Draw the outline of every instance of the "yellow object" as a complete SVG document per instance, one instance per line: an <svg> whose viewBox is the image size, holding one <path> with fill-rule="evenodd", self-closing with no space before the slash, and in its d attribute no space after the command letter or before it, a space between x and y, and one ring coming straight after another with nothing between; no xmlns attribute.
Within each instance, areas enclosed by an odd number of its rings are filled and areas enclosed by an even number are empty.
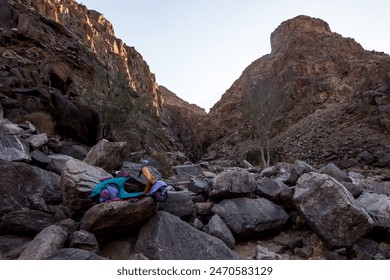
<svg viewBox="0 0 390 280"><path fill-rule="evenodd" d="M144 193L146 195L148 193L152 185L154 185L156 182L156 180L149 170L145 165L141 170L143 175L146 177L147 181L146 188L145 186Z"/></svg>

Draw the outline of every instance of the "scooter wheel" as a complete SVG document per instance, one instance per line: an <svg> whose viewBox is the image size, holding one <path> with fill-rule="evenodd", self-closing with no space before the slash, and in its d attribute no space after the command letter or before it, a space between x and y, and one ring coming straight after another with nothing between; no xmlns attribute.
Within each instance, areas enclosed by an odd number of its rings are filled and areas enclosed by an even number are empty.
<svg viewBox="0 0 390 280"><path fill-rule="evenodd" d="M152 194L153 197L156 201L161 202L165 202L167 200L168 196L168 192L165 190L158 189L157 191Z"/></svg>

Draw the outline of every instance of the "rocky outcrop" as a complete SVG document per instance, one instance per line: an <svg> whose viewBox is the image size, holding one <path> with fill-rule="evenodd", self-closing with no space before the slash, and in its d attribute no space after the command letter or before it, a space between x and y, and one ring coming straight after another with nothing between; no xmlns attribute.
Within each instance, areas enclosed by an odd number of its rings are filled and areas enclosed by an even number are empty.
<svg viewBox="0 0 390 280"><path fill-rule="evenodd" d="M175 94L163 86L159 86L158 91L158 97L160 112L160 116L162 120L172 133L175 141L182 144L182 151L186 152L186 154L193 158L197 157L196 151L194 146L195 134L195 127L199 120L207 115L205 110L194 104L191 104L181 99Z"/></svg>
<svg viewBox="0 0 390 280"><path fill-rule="evenodd" d="M58 26L61 30L65 30L69 32L84 44L88 46L97 56L99 60L109 71L109 73L126 73L129 84L136 92L152 94L156 92L157 88L154 75L151 73L147 64L139 53L132 47L128 46L120 39L116 38L113 25L98 11L91 10L73 0L67 0L59 2L52 0L36 0L34 1L25 1L30 2L31 7L36 9L39 13L47 17L47 21L55 21L51 24Z"/></svg>
<svg viewBox="0 0 390 280"><path fill-rule="evenodd" d="M127 46L122 40L115 37L114 28L99 12L91 10L73 0L60 1L46 0L21 1L1 0L2 7L0 51L1 76L0 81L0 100L2 116L17 122L30 119L39 124L41 132L69 138L88 145L93 145L103 137L120 140L124 138L129 139L131 149L141 149L141 144L159 150L171 150L184 149L182 144L177 145L176 141L184 143L189 153L193 135L191 128L202 109L188 104L178 98L162 97L161 93L157 94L158 87L148 65L134 47ZM24 154L10 149L5 156L10 157L23 158ZM159 117L160 111L164 111L164 118ZM130 128L124 130L123 127L132 124ZM174 115L178 108L182 113ZM177 129L183 129L182 135ZM179 126L174 125L180 122Z"/></svg>
<svg viewBox="0 0 390 280"><path fill-rule="evenodd" d="M341 165L355 165L360 162L365 164L368 159L358 155L364 151L372 154L387 154L390 146L388 132L390 93L390 57L383 53L366 51L351 38L344 38L331 30L328 24L322 20L305 16L298 16L280 24L271 35L271 53L263 56L248 66L210 111L209 115L198 126L198 144L208 147L208 156L243 160L248 152L259 148L259 140L248 115L251 111L248 104L249 96L268 103L278 115L272 117L272 125L268 132L269 143L275 159L277 155L287 158L302 158L310 163L332 161ZM373 165L378 165L378 158L372 157ZM256 110L252 110L254 114L259 114L260 107ZM279 97L273 99L273 94Z"/></svg>
<svg viewBox="0 0 390 280"><path fill-rule="evenodd" d="M85 143L95 142L97 135L97 129L96 115L91 108L81 106L75 99L71 100L70 98L80 94L78 79L92 80L93 69L101 65L97 58L85 46L81 44L71 32L55 21L42 14L37 13L35 1L2 1L2 12L5 16L1 21L0 59L2 67L2 73L0 81L0 101L4 110L4 117L11 119L16 119L36 113L44 113L47 118L42 124L42 128L48 131L54 131L53 121L57 124L56 129L57 133ZM37 115L34 119L38 122Z"/></svg>

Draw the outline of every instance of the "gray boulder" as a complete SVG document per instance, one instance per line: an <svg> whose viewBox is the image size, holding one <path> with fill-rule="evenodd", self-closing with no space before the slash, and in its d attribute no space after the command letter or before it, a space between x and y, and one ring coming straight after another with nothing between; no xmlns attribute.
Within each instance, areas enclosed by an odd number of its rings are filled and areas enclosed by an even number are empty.
<svg viewBox="0 0 390 280"><path fill-rule="evenodd" d="M360 205L370 214L374 221L374 226L386 229L390 229L390 198L387 196L374 193L369 193L365 192L357 199L357 203Z"/></svg>
<svg viewBox="0 0 390 280"><path fill-rule="evenodd" d="M348 175L348 174L343 171L336 166L335 164L331 163L330 163L320 170L320 173L329 175L330 176L336 180L340 182L352 182L352 180Z"/></svg>
<svg viewBox="0 0 390 280"><path fill-rule="evenodd" d="M276 164L276 165L265 169L260 173L262 177L265 177L277 179L288 185L295 185L295 184L298 179L300 175L306 172L310 169L309 165L303 162L299 162L298 161L296 165L289 163L281 162ZM299 169L299 174L298 172Z"/></svg>
<svg viewBox="0 0 390 280"><path fill-rule="evenodd" d="M235 197L250 196L255 194L256 188L256 181L254 176L245 169L238 168L234 168L228 170L221 173L214 179L209 193L210 197L215 198L224 198Z"/></svg>
<svg viewBox="0 0 390 280"><path fill-rule="evenodd" d="M19 135L24 133L24 130L17 125L13 123L7 119L0 119L0 131L1 131L6 135Z"/></svg>
<svg viewBox="0 0 390 280"><path fill-rule="evenodd" d="M288 186L283 183L280 179L276 179L265 177L264 177L257 181L257 187L256 192L257 194L274 202L276 202L280 200L280 194L282 190L288 188Z"/></svg>
<svg viewBox="0 0 390 280"><path fill-rule="evenodd" d="M236 198L224 200L218 204L214 205L212 211L220 216L236 237L240 239L259 236L270 231L279 229L288 221L288 214L279 206L264 198L253 199L247 198Z"/></svg>
<svg viewBox="0 0 390 280"><path fill-rule="evenodd" d="M84 162L76 159L72 159L66 162L64 170L61 177L61 187L63 194L63 200L65 205L74 210L86 210L94 205L89 196L96 184L100 182L99 179L106 177L113 177L104 170L98 167L91 166Z"/></svg>
<svg viewBox="0 0 390 280"><path fill-rule="evenodd" d="M121 166L126 154L128 147L126 142L110 142L106 139L102 139L94 146L89 150L84 160L88 164L99 167L110 173L114 170L118 170Z"/></svg>
<svg viewBox="0 0 390 280"><path fill-rule="evenodd" d="M110 203L101 203L94 206L87 211L82 218L80 224L80 229L94 233L98 240L103 240L110 239L115 235L120 235L125 234L133 229L138 227L147 221L155 213L156 207L155 201L150 197L146 197L134 203L131 203L127 200L108 202Z"/></svg>
<svg viewBox="0 0 390 280"><path fill-rule="evenodd" d="M11 161L15 161L30 162L31 158L29 155L29 147L27 142L22 138L17 135L4 135L0 130L0 160Z"/></svg>
<svg viewBox="0 0 390 280"><path fill-rule="evenodd" d="M21 234L34 235L41 231L45 228L53 224L59 220L52 215L47 213L36 210L18 210L6 214L3 220L0 225L0 235Z"/></svg>
<svg viewBox="0 0 390 280"><path fill-rule="evenodd" d="M54 172L60 175L61 175L66 166L66 162L74 158L70 156L61 154L54 154L52 155L48 155L48 157L50 160L50 161L47 166L46 169Z"/></svg>
<svg viewBox="0 0 390 280"><path fill-rule="evenodd" d="M300 160L296 160L294 163L294 167L296 170L299 176L303 175L303 174L312 172L316 172L315 168L310 165L304 161Z"/></svg>
<svg viewBox="0 0 390 280"><path fill-rule="evenodd" d="M99 245L95 236L91 233L87 231L83 230L80 230L72 232L68 239L69 247L81 249L89 251L93 253L98 253L99 251Z"/></svg>
<svg viewBox="0 0 390 280"><path fill-rule="evenodd" d="M26 248L20 256L18 260L40 260L45 259L51 255L56 251L64 247L66 241L68 236L68 232L61 227L56 225L51 225L43 230L28 244Z"/></svg>
<svg viewBox="0 0 390 280"><path fill-rule="evenodd" d="M60 142L59 145L58 149L58 153L67 155L79 160L82 161L84 160L88 152L88 151L85 147L80 145L80 144L72 142Z"/></svg>
<svg viewBox="0 0 390 280"><path fill-rule="evenodd" d="M62 197L60 187L60 177L56 174L34 166L19 162L8 162L0 161L0 213L4 214L13 211L29 208L30 204L28 199L29 195L35 194L36 195L43 198L46 203L51 204L58 204L62 202Z"/></svg>
<svg viewBox="0 0 390 280"><path fill-rule="evenodd" d="M195 206L192 200L190 195L186 192L182 191L174 192L176 191L169 191L168 194L168 198L165 202L161 203L159 203L159 210L162 210L170 213L181 218L193 215L195 210Z"/></svg>
<svg viewBox="0 0 390 280"><path fill-rule="evenodd" d="M350 246L355 241L370 231L373 226L373 220L369 215L355 200L351 194L344 186L328 175L315 173L308 173L301 176L297 183L293 199L297 209L302 213L310 227L323 239L328 246L333 248Z"/></svg>
<svg viewBox="0 0 390 280"><path fill-rule="evenodd" d="M390 182L388 181L378 181L372 178L368 178L365 180L363 180L363 183L364 189L368 190L369 192L373 192L379 194L390 196Z"/></svg>
<svg viewBox="0 0 390 280"><path fill-rule="evenodd" d="M39 148L48 142L48 139L46 133L39 133L41 134L36 134L32 135L28 138L26 140L30 145L32 148L37 149Z"/></svg>
<svg viewBox="0 0 390 280"><path fill-rule="evenodd" d="M170 260L203 260L212 259L216 260L233 259L240 259L240 256L229 249L224 242L217 238L196 229L179 218L164 211L159 211L141 228L136 245L137 251L143 254L150 259Z"/></svg>
<svg viewBox="0 0 390 280"><path fill-rule="evenodd" d="M207 192L208 190L208 182L204 180L197 178L191 178L190 180L190 184L188 190L194 192L194 193L203 194Z"/></svg>
<svg viewBox="0 0 390 280"><path fill-rule="evenodd" d="M220 217L220 216L216 214L209 220L208 225L208 233L222 240L229 248L233 248L235 244L235 240L233 235L229 228L228 227L223 221Z"/></svg>
<svg viewBox="0 0 390 280"><path fill-rule="evenodd" d="M26 153L20 150L13 148L8 148L1 145L1 142L0 145L0 160L7 161L16 161L27 162L31 162L31 157Z"/></svg>
<svg viewBox="0 0 390 280"><path fill-rule="evenodd" d="M202 169L200 165L196 164L192 165L178 165L173 167L174 172L179 176L198 176L202 174Z"/></svg>

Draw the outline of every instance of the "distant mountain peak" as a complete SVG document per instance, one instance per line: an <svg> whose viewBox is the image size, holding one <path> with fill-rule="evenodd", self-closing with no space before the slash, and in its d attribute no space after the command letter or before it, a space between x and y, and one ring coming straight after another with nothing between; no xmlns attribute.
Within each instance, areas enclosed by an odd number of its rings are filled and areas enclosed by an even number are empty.
<svg viewBox="0 0 390 280"><path fill-rule="evenodd" d="M317 34L321 36L326 35L331 35L332 31L327 23L321 19L311 17L303 15L298 16L293 18L285 21L280 24L271 35L271 45L272 53L285 50L297 37L307 36L308 33Z"/></svg>

